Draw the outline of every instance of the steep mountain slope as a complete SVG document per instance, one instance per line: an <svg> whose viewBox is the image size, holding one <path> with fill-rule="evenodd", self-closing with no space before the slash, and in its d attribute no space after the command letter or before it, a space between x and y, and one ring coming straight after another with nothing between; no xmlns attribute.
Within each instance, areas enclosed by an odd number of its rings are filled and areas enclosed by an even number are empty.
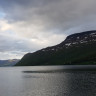
<svg viewBox="0 0 96 96"><path fill-rule="evenodd" d="M10 66L14 66L19 60L20 59L11 59L9 60L0 60L0 67Z"/></svg>
<svg viewBox="0 0 96 96"><path fill-rule="evenodd" d="M55 46L45 48L40 50L33 53L29 53L24 56L16 65L17 66L25 66L42 65L56 65L73 64L96 64L96 30L91 30L93 31L88 31L80 33L73 34L69 36L61 43Z"/></svg>

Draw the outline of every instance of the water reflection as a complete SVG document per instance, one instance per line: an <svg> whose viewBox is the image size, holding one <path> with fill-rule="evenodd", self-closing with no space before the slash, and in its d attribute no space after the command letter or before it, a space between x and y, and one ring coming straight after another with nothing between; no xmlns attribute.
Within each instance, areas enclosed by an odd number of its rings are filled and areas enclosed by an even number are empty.
<svg viewBox="0 0 96 96"><path fill-rule="evenodd" d="M67 96L95 96L96 94L96 72L94 71L95 72L87 71L82 71L84 72L80 71L78 72L72 72L71 75L70 73L68 77L71 77L67 79L68 81L68 86L67 87L69 88L69 92L67 93L71 93Z"/></svg>
<svg viewBox="0 0 96 96"><path fill-rule="evenodd" d="M68 70L68 66L63 67L57 66L53 67L49 66L50 67L45 67L41 66L43 67L16 67L0 68L0 96L95 96L96 94L96 71L88 70L84 71L80 70L69 70L70 68L70 66Z"/></svg>
<svg viewBox="0 0 96 96"><path fill-rule="evenodd" d="M29 75L24 75L23 78L30 78L28 79L33 78L43 78L40 76L34 76L27 74Z"/></svg>

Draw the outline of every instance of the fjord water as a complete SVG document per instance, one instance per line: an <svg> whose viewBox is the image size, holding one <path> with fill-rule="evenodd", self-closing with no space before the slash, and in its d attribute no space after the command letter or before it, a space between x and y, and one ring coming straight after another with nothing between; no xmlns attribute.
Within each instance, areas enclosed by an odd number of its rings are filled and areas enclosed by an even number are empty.
<svg viewBox="0 0 96 96"><path fill-rule="evenodd" d="M96 96L96 71L94 70L86 70L88 67L88 69L92 69L92 68L96 69L96 66L94 65L92 66L72 66L41 66L23 67L4 67L0 68L0 96ZM77 70L74 70L75 69Z"/></svg>

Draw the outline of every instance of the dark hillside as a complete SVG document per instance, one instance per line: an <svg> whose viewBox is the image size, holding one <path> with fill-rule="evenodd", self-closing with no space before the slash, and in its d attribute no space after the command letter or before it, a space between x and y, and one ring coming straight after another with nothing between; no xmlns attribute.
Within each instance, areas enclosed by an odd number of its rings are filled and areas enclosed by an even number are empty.
<svg viewBox="0 0 96 96"><path fill-rule="evenodd" d="M16 65L17 66L26 66L43 65L56 65L73 64L96 64L96 31L94 30L92 31L88 31L80 33L73 34L67 37L64 41L59 44L55 46L45 48L40 50L33 53L29 53L24 56Z"/></svg>

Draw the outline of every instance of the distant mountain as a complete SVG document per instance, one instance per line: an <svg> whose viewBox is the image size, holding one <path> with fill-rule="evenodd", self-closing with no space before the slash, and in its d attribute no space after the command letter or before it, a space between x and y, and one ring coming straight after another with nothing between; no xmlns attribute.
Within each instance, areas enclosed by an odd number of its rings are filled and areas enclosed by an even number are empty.
<svg viewBox="0 0 96 96"><path fill-rule="evenodd" d="M29 53L24 56L16 65L17 66L26 66L43 65L58 65L73 64L71 65L76 64L96 64L96 30L91 30L93 31L89 31L73 34L67 37L64 41L59 44L55 46L45 48L40 50L33 53Z"/></svg>
<svg viewBox="0 0 96 96"><path fill-rule="evenodd" d="M0 60L0 67L10 66L14 66L19 60L20 59L10 59L8 60Z"/></svg>

